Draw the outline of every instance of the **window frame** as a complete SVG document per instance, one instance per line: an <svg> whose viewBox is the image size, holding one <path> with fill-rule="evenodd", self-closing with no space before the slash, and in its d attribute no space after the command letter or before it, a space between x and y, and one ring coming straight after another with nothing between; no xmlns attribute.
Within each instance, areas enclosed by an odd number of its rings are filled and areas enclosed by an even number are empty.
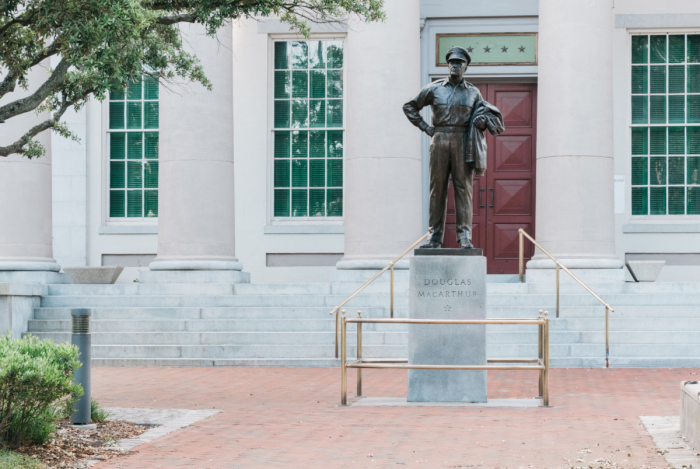
<svg viewBox="0 0 700 469"><path fill-rule="evenodd" d="M639 126L650 128L654 126L661 127L700 127L699 123L691 123L673 124L668 122L669 118L668 96L680 94L668 92L668 72L666 76L666 120L666 124L632 124L632 67L639 64L632 64L632 38L636 36L673 35L700 35L700 29L696 28L628 28L625 43L625 55L626 59L625 76L625 108L626 112L625 129L625 214L627 221L633 224L637 223L662 225L667 224L696 224L700 219L700 214L677 214L651 215L651 205L649 205L649 215L633 215L632 210L632 158L632 129ZM687 211L687 151L687 131L684 135L684 142L686 149L682 156L685 160L684 182L683 186L686 190L684 196L684 207ZM670 155L667 147L667 153L663 155L666 159L666 184L660 187L666 187L666 210L668 213L668 188L676 185L668 185L668 159ZM685 83L686 87L682 96L687 97L687 54L683 63L686 68ZM686 120L687 122L687 98L684 101ZM668 60L665 64L667 71L669 65L673 65ZM651 67L650 54L646 66ZM650 160L652 156L650 151L646 156ZM667 55L670 53L667 39ZM647 91L647 97L653 94ZM650 183L645 187L653 187ZM647 178L651 178L650 172ZM648 113L650 104L648 103Z"/></svg>
<svg viewBox="0 0 700 469"><path fill-rule="evenodd" d="M160 140L161 128L161 120L159 115L159 127L155 129L126 129L126 122L124 129L110 129L109 124L109 107L110 101L109 90L101 104L101 152L102 156L101 161L102 165L101 178L102 195L101 208L102 215L101 220L102 226L158 226L158 217L110 217L110 134L114 132L139 132L143 133L150 132L157 132ZM161 100L160 91L162 91L159 84L159 97L157 101L159 104L159 113ZM159 162L159 174L160 172L160 147L157 161ZM156 190L160 192L160 181ZM144 102L147 101L143 99L138 102ZM158 202L160 207L160 194ZM145 187L140 190L144 191ZM125 162L129 160L125 158Z"/></svg>
<svg viewBox="0 0 700 469"><path fill-rule="evenodd" d="M346 54L348 41L346 33L322 33L312 34L310 38L306 39L290 33L268 35L268 56L267 65L268 69L267 98L267 162L266 167L267 225L344 225L344 218L346 211L346 156L347 142L346 138L347 126L347 75ZM343 216L337 217L314 217L310 216L300 217L274 217L274 142L275 133L274 120L274 87L275 67L274 63L275 43L283 41L316 41L319 40L332 40L343 41L344 59L342 71L343 83L343 126L329 129L343 131L344 150L343 155ZM301 130L315 130L310 128ZM328 131L328 127L322 129Z"/></svg>

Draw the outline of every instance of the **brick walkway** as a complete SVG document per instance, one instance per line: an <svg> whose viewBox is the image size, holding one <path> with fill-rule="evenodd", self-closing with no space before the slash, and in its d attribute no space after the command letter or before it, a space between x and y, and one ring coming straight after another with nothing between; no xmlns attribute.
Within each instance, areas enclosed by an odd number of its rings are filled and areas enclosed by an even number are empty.
<svg viewBox="0 0 700 469"><path fill-rule="evenodd" d="M337 407L339 400L339 369L290 368L97 368L93 369L93 396L104 406L201 409L214 407L224 412L137 448L138 454L102 463L95 468L304 468L479 468L564 467L577 466L602 465L593 461L601 459L617 463L617 467L667 467L637 418L642 415L668 416L679 414L679 381L698 378L695 369L654 370L640 369L554 369L551 374L551 408ZM489 398L533 397L536 392L536 372L489 372ZM363 376L364 393L373 397L405 397L406 371L365 370ZM347 388L354 391L354 372Z"/></svg>

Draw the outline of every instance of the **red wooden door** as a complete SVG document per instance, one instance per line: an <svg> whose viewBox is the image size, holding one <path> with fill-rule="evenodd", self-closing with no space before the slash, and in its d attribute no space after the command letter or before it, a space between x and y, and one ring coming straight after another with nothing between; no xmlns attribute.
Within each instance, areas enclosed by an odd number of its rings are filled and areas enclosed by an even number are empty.
<svg viewBox="0 0 700 469"><path fill-rule="evenodd" d="M496 138L487 132L488 168L484 177L474 178L473 195L474 208L472 241L475 247L482 248L487 258L487 270L489 274L513 274L518 272L518 229L522 228L534 237L535 204L536 84L482 84L477 86L485 99L499 108L503 115L506 131ZM444 247L457 247L453 190L450 182L447 210L446 231ZM526 260L532 256L532 250L526 242Z"/></svg>

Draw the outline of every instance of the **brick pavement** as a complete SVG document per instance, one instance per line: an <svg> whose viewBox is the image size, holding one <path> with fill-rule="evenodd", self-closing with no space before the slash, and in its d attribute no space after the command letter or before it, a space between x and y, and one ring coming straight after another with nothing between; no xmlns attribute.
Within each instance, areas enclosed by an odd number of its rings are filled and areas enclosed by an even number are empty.
<svg viewBox="0 0 700 469"><path fill-rule="evenodd" d="M291 468L497 468L602 466L594 460L602 459L616 463L618 467L668 467L638 420L641 415L671 416L679 413L679 381L697 378L697 369L553 369L551 375L551 408L339 407L339 370L323 368L93 368L93 395L104 406L201 409L214 407L224 412L139 447L135 455L100 463L96 468ZM533 397L536 393L536 372L489 372L489 398ZM364 393L373 397L406 397L406 371L364 370L363 379ZM354 390L354 372L350 375L348 390Z"/></svg>

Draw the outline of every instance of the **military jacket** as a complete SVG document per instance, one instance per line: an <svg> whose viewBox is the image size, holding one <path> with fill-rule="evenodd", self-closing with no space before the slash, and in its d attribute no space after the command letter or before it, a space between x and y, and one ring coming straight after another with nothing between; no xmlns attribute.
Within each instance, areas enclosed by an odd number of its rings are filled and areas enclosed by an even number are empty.
<svg viewBox="0 0 700 469"><path fill-rule="evenodd" d="M471 118L473 109L482 99L480 91L474 86L463 79L456 87L446 78L429 84L423 88L415 98L403 106L404 113L413 124L424 131L429 127L420 114L420 110L429 105L431 106L433 127L446 126L468 126Z"/></svg>

